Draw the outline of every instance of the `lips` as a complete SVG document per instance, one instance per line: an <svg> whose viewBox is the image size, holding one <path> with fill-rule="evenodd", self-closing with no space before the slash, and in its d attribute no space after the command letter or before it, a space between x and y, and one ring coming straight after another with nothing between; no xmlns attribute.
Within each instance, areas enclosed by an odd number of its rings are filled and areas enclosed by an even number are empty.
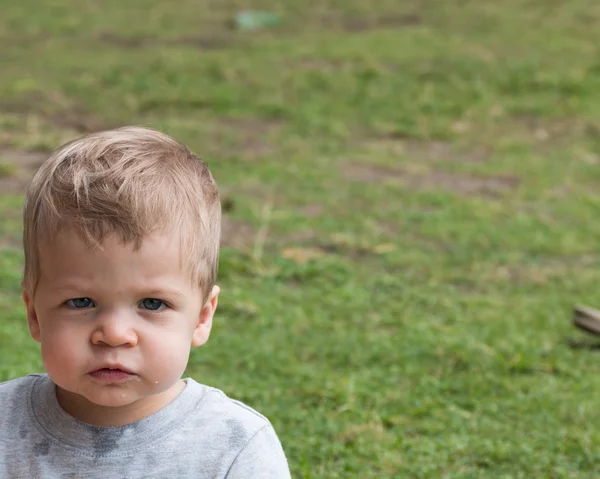
<svg viewBox="0 0 600 479"><path fill-rule="evenodd" d="M106 367L95 370L89 373L90 376L97 381L104 383L118 383L126 381L136 376L135 374L124 368L120 366L116 366L114 367Z"/></svg>

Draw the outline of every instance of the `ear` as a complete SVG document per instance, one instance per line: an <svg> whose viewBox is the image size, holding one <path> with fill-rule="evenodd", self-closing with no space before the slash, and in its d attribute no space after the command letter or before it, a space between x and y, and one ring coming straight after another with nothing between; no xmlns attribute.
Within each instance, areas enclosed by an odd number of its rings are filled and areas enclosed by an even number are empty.
<svg viewBox="0 0 600 479"><path fill-rule="evenodd" d="M192 345L196 347L201 346L206 343L209 337L212 325L212 320L218 304L218 296L220 292L220 288L218 286L214 286L209 297L204 306L201 312L193 334Z"/></svg>
<svg viewBox="0 0 600 479"><path fill-rule="evenodd" d="M22 285L22 294L26 309L28 325L29 327L30 333L33 339L38 342L41 342L40 328L36 312L34 306L33 302L33 298L27 293L26 289Z"/></svg>

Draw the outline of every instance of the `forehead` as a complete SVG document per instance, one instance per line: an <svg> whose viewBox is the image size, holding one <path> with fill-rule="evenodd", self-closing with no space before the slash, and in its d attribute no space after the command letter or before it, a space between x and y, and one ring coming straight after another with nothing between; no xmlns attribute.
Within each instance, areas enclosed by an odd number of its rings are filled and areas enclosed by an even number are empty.
<svg viewBox="0 0 600 479"><path fill-rule="evenodd" d="M98 246L89 244L73 231L63 231L50 241L45 241L40 244L40 268L41 277L48 276L67 276L84 278L89 277L100 277L104 275L113 275L150 277L177 276L184 273L182 267L180 241L176 235L160 234L150 235L142 240L138 246L133 243L124 244L115 234L107 235Z"/></svg>

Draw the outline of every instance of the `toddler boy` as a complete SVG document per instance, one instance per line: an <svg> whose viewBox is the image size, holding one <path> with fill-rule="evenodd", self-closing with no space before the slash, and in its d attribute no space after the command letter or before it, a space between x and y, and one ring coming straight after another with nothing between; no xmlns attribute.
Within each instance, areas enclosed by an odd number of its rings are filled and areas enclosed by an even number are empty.
<svg viewBox="0 0 600 479"><path fill-rule="evenodd" d="M228 398L222 391L182 378L192 346L201 346L208 340L220 290L215 284L218 259L221 209L217 187L206 165L185 146L166 135L150 129L130 127L89 135L62 146L39 168L27 191L24 218L25 264L23 294L31 337L41 343L42 360L47 374L33 374L0 384L0 478L114 478L283 479L291 477L280 442L268 420L244 404Z"/></svg>

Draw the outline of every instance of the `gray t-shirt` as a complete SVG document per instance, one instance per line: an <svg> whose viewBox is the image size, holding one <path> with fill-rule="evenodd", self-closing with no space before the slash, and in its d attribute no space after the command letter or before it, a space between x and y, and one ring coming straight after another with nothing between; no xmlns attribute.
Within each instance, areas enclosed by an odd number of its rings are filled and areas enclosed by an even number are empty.
<svg viewBox="0 0 600 479"><path fill-rule="evenodd" d="M23 479L140 478L251 479L290 479L289 468L278 437L267 419L242 403L228 398L223 392L188 379L186 387L174 401L158 412L138 422L121 427L95 427L79 421L67 414L58 404L53 383L47 375L31 375L0 384L0 478Z"/></svg>

